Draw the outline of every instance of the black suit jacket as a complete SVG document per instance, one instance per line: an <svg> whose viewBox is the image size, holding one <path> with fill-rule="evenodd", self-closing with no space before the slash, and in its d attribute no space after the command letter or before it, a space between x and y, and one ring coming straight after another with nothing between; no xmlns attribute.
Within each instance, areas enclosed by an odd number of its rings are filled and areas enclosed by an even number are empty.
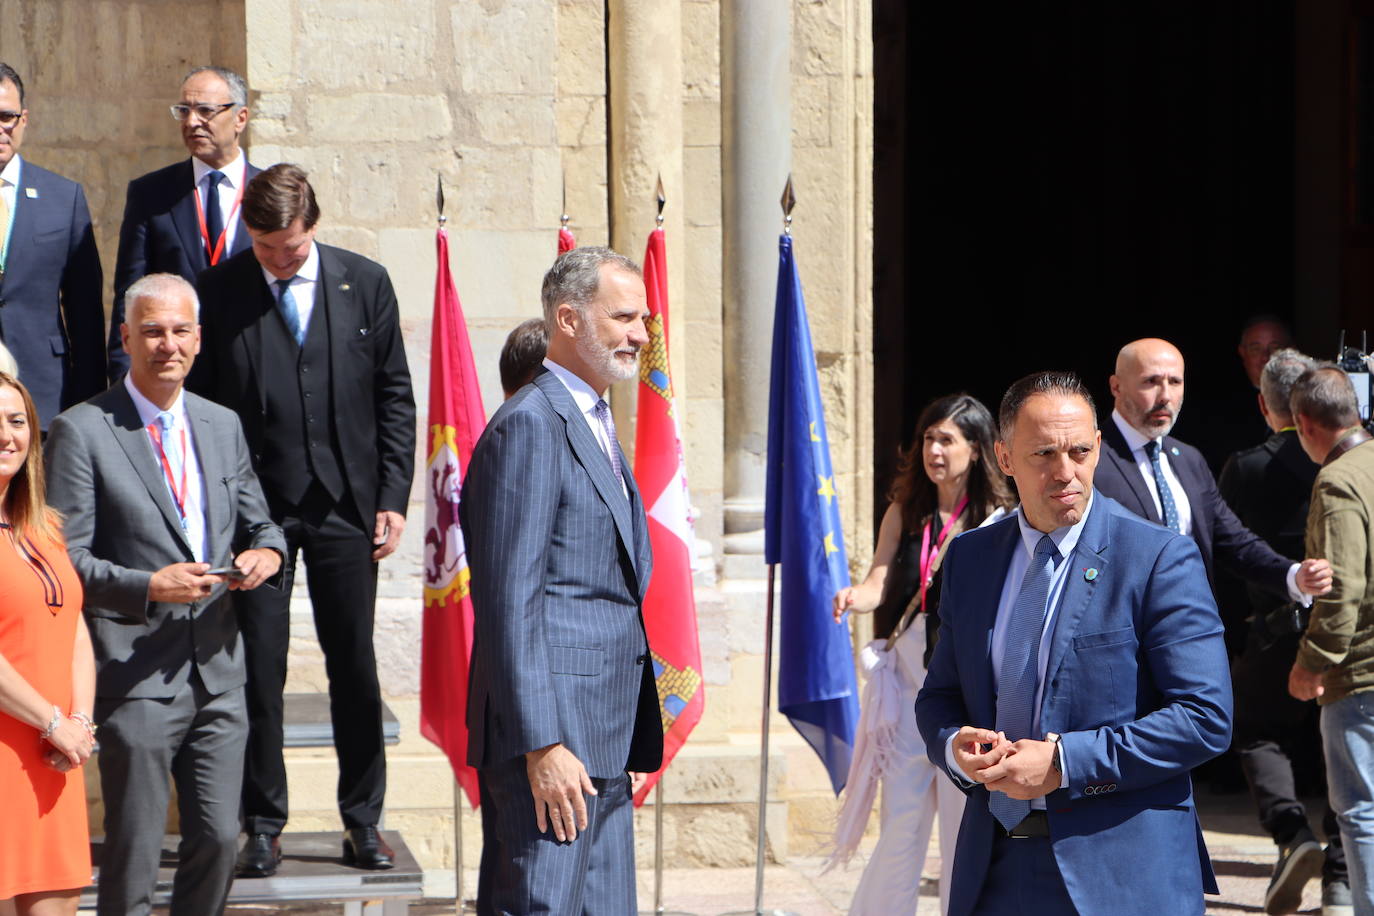
<svg viewBox="0 0 1374 916"><path fill-rule="evenodd" d="M127 187L125 212L121 223L114 281L114 295L108 344L110 382L117 380L128 369L128 356L123 351L119 328L124 316L124 296L130 285L147 274L166 272L179 275L192 283L209 264L199 227L195 195L194 172L191 160L186 159L134 179ZM223 256L222 261L250 247L251 241L240 216L236 214L237 228L232 249ZM245 183L261 171L250 163L246 163Z"/></svg>
<svg viewBox="0 0 1374 916"><path fill-rule="evenodd" d="M398 304L388 273L382 266L351 252L320 244L319 288L329 324L330 381L342 470L363 522L369 526L377 510L406 512L414 466L416 418L411 381L401 335ZM190 380L189 388L238 412L256 469L260 469L266 421L266 392L262 385L262 321L277 320L275 298L251 249L204 271L196 283L201 302L202 347Z"/></svg>
<svg viewBox="0 0 1374 916"><path fill-rule="evenodd" d="M1219 492L1243 524L1277 551L1289 555L1304 555L1306 524L1312 489L1319 468L1304 452L1294 429L1272 434L1263 444L1237 452L1226 464L1219 479ZM1248 595L1252 610L1263 612L1277 605L1272 597L1249 586Z"/></svg>
<svg viewBox="0 0 1374 916"><path fill-rule="evenodd" d="M83 186L23 159L5 276L0 289L0 337L17 361L21 377L36 403L43 428L63 409L102 392L106 386L102 293L103 275Z"/></svg>
<svg viewBox="0 0 1374 916"><path fill-rule="evenodd" d="M1283 596L1287 595L1286 576L1293 561L1280 556L1257 535L1245 527L1223 500L1204 458L1198 450L1170 436L1165 436L1163 446L1187 496L1192 515L1192 535L1202 555L1211 582L1215 583L1214 566L1218 565L1250 582ZM1133 512L1158 524L1162 524L1149 490L1124 439L1110 416L1102 425L1102 452L1094 479L1095 487Z"/></svg>

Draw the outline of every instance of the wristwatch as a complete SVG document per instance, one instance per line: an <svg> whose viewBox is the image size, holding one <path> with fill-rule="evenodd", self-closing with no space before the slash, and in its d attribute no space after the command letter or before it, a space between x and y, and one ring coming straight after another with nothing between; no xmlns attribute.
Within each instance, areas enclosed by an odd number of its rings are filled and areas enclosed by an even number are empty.
<svg viewBox="0 0 1374 916"><path fill-rule="evenodd" d="M1062 775L1063 771L1061 757L1061 735L1057 733L1046 733L1046 740L1050 741L1054 744L1054 748L1051 762L1054 770Z"/></svg>

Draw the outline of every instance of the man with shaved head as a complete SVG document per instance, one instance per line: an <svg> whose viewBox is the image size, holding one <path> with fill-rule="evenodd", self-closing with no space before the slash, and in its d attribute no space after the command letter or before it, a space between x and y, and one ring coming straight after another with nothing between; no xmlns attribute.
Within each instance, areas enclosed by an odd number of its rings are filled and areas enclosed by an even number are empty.
<svg viewBox="0 0 1374 916"><path fill-rule="evenodd" d="M1281 556L1238 519L1222 498L1211 471L1199 450L1170 436L1184 397L1184 358L1178 349L1166 340L1150 338L1130 342L1120 350L1109 384L1115 402L1110 422L1103 424L1102 456L1097 475L1097 488L1140 516L1191 538L1199 547L1210 580L1215 584L1214 565L1219 565L1250 584L1304 605L1331 589L1331 566L1323 559L1296 561ZM1297 865L1310 859L1308 849L1279 843L1279 859L1268 895L1280 901L1298 892L1313 872ZM1238 650L1248 629L1244 621L1227 620L1228 643Z"/></svg>

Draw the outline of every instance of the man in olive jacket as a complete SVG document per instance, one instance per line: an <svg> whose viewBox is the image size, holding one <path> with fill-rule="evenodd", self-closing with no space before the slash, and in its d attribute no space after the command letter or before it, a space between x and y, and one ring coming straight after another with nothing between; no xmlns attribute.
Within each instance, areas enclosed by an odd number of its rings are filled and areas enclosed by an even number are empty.
<svg viewBox="0 0 1374 916"><path fill-rule="evenodd" d="M1374 554L1370 541L1374 510L1374 447L1369 434L1361 427L1354 390L1345 373L1329 364L1308 372L1295 384L1290 403L1304 451L1322 466L1314 485L1306 532L1307 556L1327 556L1333 569L1334 585L1329 593L1316 599L1289 678L1289 691L1300 700L1317 699L1322 709L1321 726L1331 805L1337 812L1357 914L1374 913L1374 716Z"/></svg>

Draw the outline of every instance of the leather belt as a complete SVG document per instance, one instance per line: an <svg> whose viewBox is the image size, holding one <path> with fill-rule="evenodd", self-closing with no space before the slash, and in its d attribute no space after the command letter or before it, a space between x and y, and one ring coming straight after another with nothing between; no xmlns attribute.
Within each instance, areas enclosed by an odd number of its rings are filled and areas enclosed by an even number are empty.
<svg viewBox="0 0 1374 916"><path fill-rule="evenodd" d="M1045 810L1032 810L1013 828L1005 833L1008 838L1042 838L1050 836L1047 814Z"/></svg>

